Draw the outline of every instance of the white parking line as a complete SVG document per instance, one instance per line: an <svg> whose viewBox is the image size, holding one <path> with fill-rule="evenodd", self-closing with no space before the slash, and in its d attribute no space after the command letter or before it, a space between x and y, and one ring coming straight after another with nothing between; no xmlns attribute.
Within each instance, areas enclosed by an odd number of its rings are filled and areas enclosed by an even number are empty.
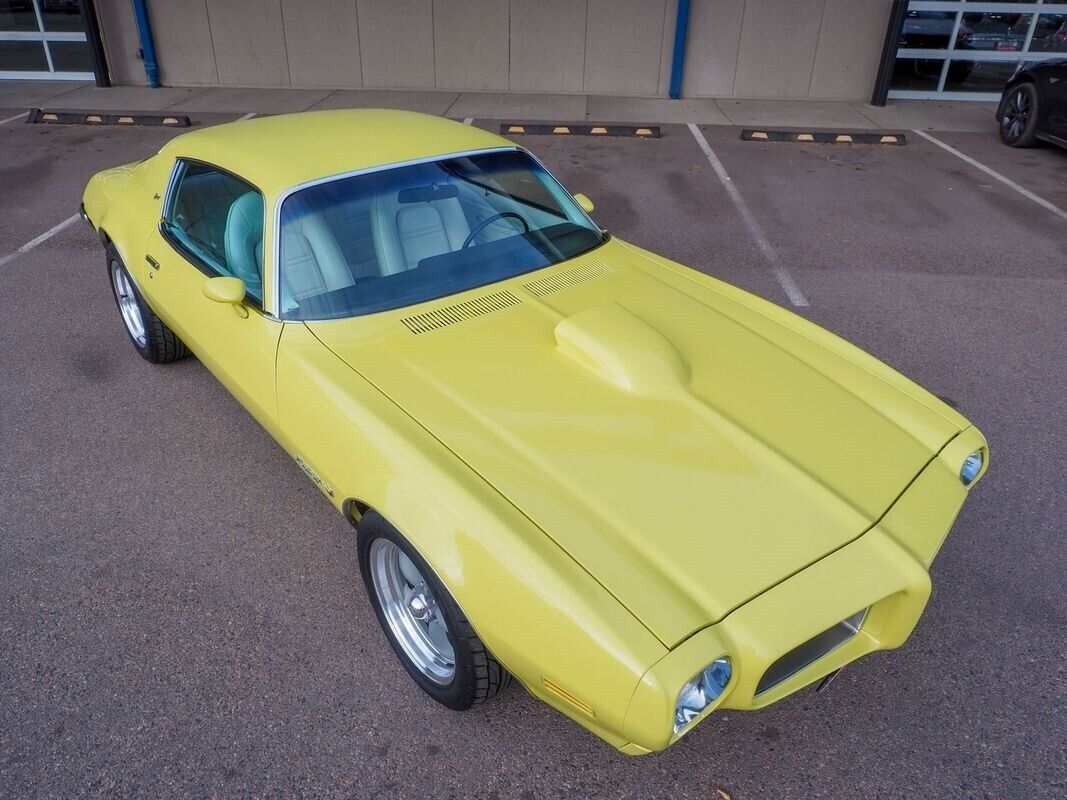
<svg viewBox="0 0 1067 800"><path fill-rule="evenodd" d="M38 236L21 246L13 253L0 257L0 267L4 266L19 255L28 252L50 238L68 227L79 220L79 215L75 214Z"/></svg>
<svg viewBox="0 0 1067 800"><path fill-rule="evenodd" d="M463 124L469 126L473 124L474 118L466 118L463 120Z"/></svg>
<svg viewBox="0 0 1067 800"><path fill-rule="evenodd" d="M237 121L243 121L251 118L255 116L257 112L249 112L239 118Z"/></svg>
<svg viewBox="0 0 1067 800"><path fill-rule="evenodd" d="M772 273L784 291L792 305L802 307L811 305L808 300L783 264L779 255L769 240L719 159L696 124L688 122L688 127L716 174L741 217L760 251L771 268Z"/></svg>
<svg viewBox="0 0 1067 800"><path fill-rule="evenodd" d="M16 115L0 121L0 125L6 124L17 120L25 117L29 113L27 110Z"/></svg>
<svg viewBox="0 0 1067 800"><path fill-rule="evenodd" d="M913 132L948 152L1019 193L1030 200L1061 218L1067 220L1067 212L1059 207L1019 185L1005 176L935 137L919 129L914 129Z"/></svg>

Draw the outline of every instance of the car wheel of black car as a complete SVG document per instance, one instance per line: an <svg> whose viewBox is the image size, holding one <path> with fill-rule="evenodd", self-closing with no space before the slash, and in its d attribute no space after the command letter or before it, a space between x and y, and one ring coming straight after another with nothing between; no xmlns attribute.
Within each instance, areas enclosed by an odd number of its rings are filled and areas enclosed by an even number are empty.
<svg viewBox="0 0 1067 800"><path fill-rule="evenodd" d="M494 697L511 683L511 677L484 646L455 600L418 552L380 514L370 511L359 521L358 550L361 573L374 611L395 653L416 683L435 700L454 710L464 710Z"/></svg>
<svg viewBox="0 0 1067 800"><path fill-rule="evenodd" d="M151 363L165 363L178 360L188 355L188 349L175 333L169 329L148 306L137 289L127 269L113 246L108 246L107 251L108 268L111 287L126 331L139 354Z"/></svg>
<svg viewBox="0 0 1067 800"><path fill-rule="evenodd" d="M1000 137L1005 144L1014 147L1032 147L1036 142L1036 131L1038 116L1038 99L1035 85L1027 82L1014 87L1007 92L1002 100L998 113Z"/></svg>

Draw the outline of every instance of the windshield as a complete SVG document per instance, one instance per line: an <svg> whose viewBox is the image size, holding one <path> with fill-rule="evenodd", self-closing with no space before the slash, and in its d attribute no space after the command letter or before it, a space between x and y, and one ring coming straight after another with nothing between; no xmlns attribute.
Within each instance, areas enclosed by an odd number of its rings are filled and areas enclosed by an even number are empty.
<svg viewBox="0 0 1067 800"><path fill-rule="evenodd" d="M550 174L524 152L503 150L405 166L334 180L295 192L283 201L280 218L280 260L281 317L285 319L330 319L384 311L453 294L573 258L604 242L605 237Z"/></svg>

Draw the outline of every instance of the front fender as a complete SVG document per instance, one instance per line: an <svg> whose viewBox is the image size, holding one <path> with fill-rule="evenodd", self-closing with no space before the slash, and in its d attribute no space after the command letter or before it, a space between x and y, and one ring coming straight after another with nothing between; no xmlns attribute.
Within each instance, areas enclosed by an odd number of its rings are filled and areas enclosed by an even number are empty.
<svg viewBox="0 0 1067 800"><path fill-rule="evenodd" d="M279 441L317 475L339 509L347 498L357 497L388 519L418 550L455 597L489 649L530 692L618 748L629 742L624 732L627 707L641 677L667 650L615 599L538 528L419 424L321 344L303 323L285 325L277 362Z"/></svg>

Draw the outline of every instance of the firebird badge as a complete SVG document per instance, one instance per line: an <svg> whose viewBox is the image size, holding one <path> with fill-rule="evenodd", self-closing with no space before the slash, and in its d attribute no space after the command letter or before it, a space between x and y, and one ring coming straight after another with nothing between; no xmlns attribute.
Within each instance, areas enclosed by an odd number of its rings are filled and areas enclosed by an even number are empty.
<svg viewBox="0 0 1067 800"><path fill-rule="evenodd" d="M315 471L300 457L296 457L295 460L297 464L310 480L322 491L327 495L332 497L334 493L332 487L323 481Z"/></svg>

